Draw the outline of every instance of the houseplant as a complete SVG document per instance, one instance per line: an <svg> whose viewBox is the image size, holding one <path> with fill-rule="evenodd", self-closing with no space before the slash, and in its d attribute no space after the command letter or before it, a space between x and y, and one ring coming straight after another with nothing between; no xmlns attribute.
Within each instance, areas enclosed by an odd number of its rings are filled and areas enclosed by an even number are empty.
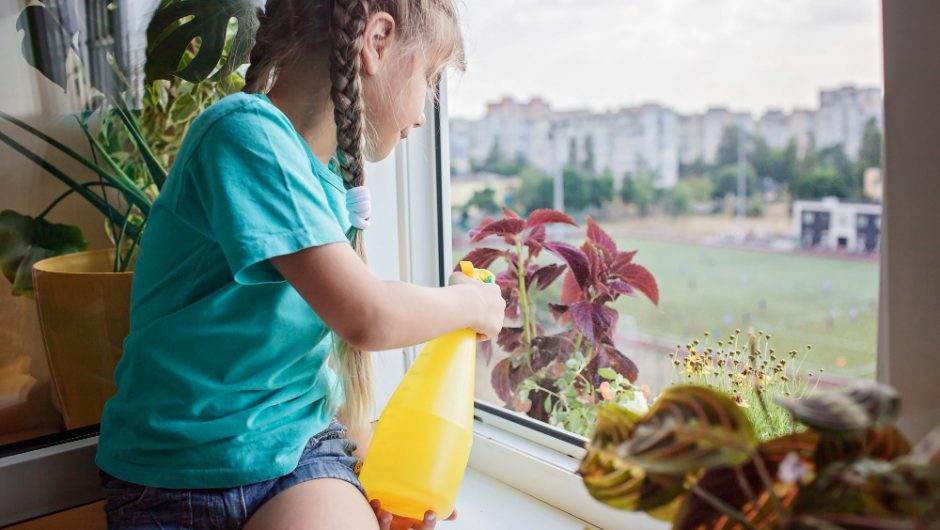
<svg viewBox="0 0 940 530"><path fill-rule="evenodd" d="M940 527L940 428L913 449L893 423L900 404L895 390L873 382L860 382L852 386L800 398L780 398L779 403L807 429L761 442L741 408L725 393L692 384L668 388L645 415L639 415L613 403L603 408L579 471L591 495L609 505L626 510L643 511L672 523L674 529L885 529L932 529ZM765 396L758 391L756 406L766 411Z"/></svg>
<svg viewBox="0 0 940 530"><path fill-rule="evenodd" d="M610 305L621 296L642 294L658 304L658 287L652 273L633 261L635 253L618 250L612 238L589 217L587 221L586 238L580 248L561 241L548 240L546 227L555 224L577 226L568 214L548 209L535 210L525 218L505 207L501 219L484 218L469 234L473 243L492 242L472 250L463 258L478 267L490 267L493 263L502 268L495 276L507 301L506 324L496 340L505 357L494 365L491 376L492 387L510 409L578 433L587 433L594 423L598 404L604 400L644 407L645 401L633 384L637 377L637 368L631 359L618 350L614 342L618 313ZM537 299L560 277L562 281L560 298L540 304ZM543 249L561 262L546 263L540 259ZM481 349L488 363L493 353L490 345ZM539 306L556 321L540 319Z"/></svg>
<svg viewBox="0 0 940 530"><path fill-rule="evenodd" d="M35 137L76 163L81 171L71 172L27 147L14 136L0 131L0 140L66 185L66 191L35 217L8 210L0 212L0 269L11 283L14 294L36 295L47 356L67 428L98 422L101 406L114 390L111 376L128 329L130 284L133 258L153 202L166 179L167 171L187 127L201 109L242 85L236 68L246 62L257 20L249 1L233 0L200 2L163 0L148 26L148 46L142 109L135 108L135 92L112 57L107 57L114 76L92 82L82 62L77 29L64 27L49 8L42 5L27 6L17 19L17 28L25 31L23 49L25 58L45 76L81 102L73 118L88 142L90 153L86 156L10 114L0 111L0 118L24 134ZM104 216L106 230L115 246L109 250L81 252L87 245L78 227L49 222L46 217L55 206L74 193L79 195ZM37 42L63 45L56 53L33 53ZM31 35L34 28L45 28L46 35Z"/></svg>

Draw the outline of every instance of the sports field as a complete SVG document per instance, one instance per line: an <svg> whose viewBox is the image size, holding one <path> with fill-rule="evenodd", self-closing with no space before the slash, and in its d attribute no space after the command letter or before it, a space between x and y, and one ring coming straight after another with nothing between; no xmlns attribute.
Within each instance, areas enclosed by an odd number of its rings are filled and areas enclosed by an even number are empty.
<svg viewBox="0 0 940 530"><path fill-rule="evenodd" d="M713 335L726 335L736 328L759 330L772 335L772 346L779 351L803 350L807 344L813 346L805 365L814 369L824 367L828 374L861 377L873 377L877 329L878 266L876 262L792 253L777 253L683 243L616 238L621 250L637 249L636 262L647 266L658 279L661 293L660 307L656 308L644 298L621 298L616 305L621 314L618 330L618 345L640 365L640 380L658 388L669 384L672 376L665 359L678 343L684 344L708 331ZM467 249L455 250L455 258L461 257ZM552 287L557 292L560 281Z"/></svg>

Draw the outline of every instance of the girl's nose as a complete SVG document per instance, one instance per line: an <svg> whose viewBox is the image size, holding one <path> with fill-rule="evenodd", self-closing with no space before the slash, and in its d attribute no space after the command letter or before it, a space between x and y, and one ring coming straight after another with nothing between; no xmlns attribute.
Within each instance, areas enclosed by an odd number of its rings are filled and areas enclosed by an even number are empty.
<svg viewBox="0 0 940 530"><path fill-rule="evenodd" d="M419 117L417 121L415 123L413 127L415 128L419 128L425 123L426 119L426 115L422 112Z"/></svg>

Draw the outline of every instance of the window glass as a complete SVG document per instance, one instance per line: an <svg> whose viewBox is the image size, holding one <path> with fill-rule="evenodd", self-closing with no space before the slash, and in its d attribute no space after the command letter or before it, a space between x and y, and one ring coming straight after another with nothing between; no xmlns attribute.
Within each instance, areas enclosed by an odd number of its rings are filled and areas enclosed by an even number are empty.
<svg viewBox="0 0 940 530"><path fill-rule="evenodd" d="M467 73L450 79L448 87L454 261L468 255L498 271L511 309L501 339L478 361L477 398L582 434L589 432L597 405L611 399L640 410L667 385L693 380L726 388L746 408L751 395L742 387L724 384L742 374L775 380L774 392L795 393L843 378L871 378L875 371L882 166L881 38L878 0L718 1L668 0L580 2L520 0L512 2L475 2L466 7ZM558 209L578 224L548 223L542 244L541 222L566 220L541 209ZM529 224L498 220L518 214ZM527 260L531 248L539 248L538 256ZM520 259L532 269L520 273Z"/></svg>

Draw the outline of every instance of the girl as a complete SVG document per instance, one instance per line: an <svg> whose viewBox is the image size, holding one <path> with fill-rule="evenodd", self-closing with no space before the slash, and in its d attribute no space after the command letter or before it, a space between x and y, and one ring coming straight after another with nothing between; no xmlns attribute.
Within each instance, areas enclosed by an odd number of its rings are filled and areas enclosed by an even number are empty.
<svg viewBox="0 0 940 530"><path fill-rule="evenodd" d="M463 66L461 37L452 0L269 0L261 18L244 90L211 106L192 124L150 218L137 261L132 296L131 329L115 374L118 390L103 411L97 460L106 493L109 527L141 529L357 529L434 527L434 513L422 521L393 521L376 500L371 507L354 473L356 444L333 415L342 399L341 416L355 427L369 414L371 379L368 352L419 343L467 326L488 338L501 328L504 305L497 285L463 281L442 289L376 280L349 243L361 250L360 230L369 224L369 196L363 184L363 162L383 159L412 128L421 126L428 85L435 85L446 65ZM331 353L341 385L329 364Z"/></svg>

